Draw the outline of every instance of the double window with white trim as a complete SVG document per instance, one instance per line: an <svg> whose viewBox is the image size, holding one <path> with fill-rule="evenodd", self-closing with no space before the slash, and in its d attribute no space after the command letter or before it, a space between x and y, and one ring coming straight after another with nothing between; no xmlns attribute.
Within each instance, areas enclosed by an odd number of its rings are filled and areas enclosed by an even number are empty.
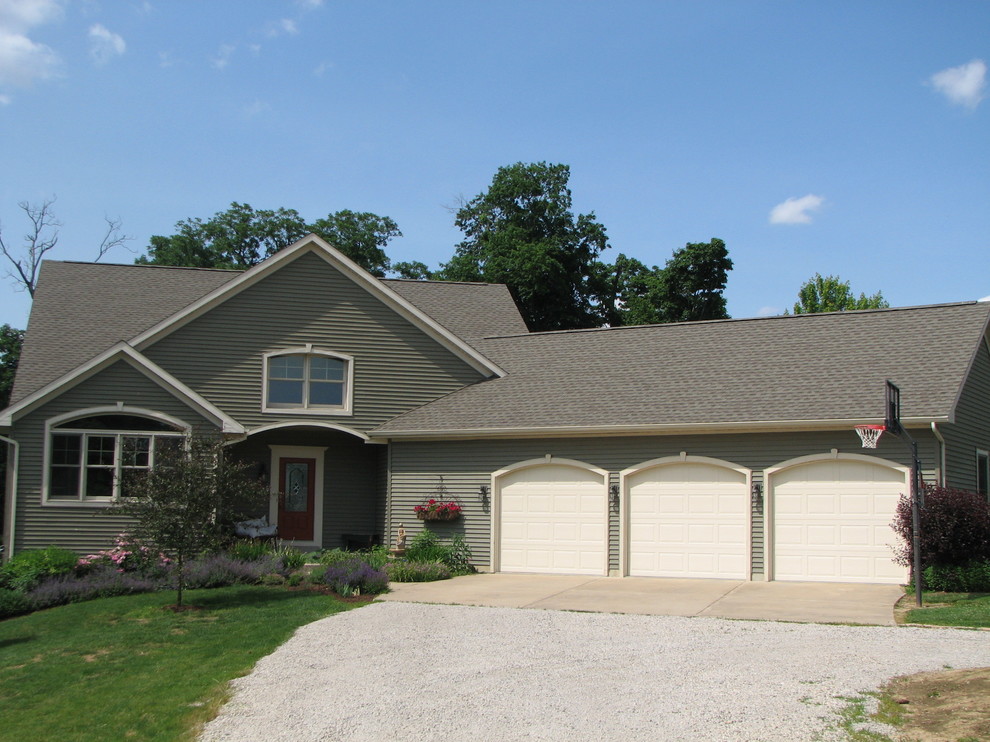
<svg viewBox="0 0 990 742"><path fill-rule="evenodd" d="M265 355L264 403L263 410L268 411L323 414L350 414L352 393L353 359L349 356L315 349L310 345L301 348L269 353Z"/></svg>
<svg viewBox="0 0 990 742"><path fill-rule="evenodd" d="M46 501L53 503L90 502L110 502L126 495L127 473L146 471L153 467L156 455L165 447L182 445L185 433L176 426L157 419L122 413L93 415L60 422L50 428L46 488Z"/></svg>

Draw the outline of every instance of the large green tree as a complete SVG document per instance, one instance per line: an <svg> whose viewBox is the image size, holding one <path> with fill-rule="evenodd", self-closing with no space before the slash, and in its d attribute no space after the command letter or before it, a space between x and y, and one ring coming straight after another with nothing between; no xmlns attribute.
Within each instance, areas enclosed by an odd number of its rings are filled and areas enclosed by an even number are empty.
<svg viewBox="0 0 990 742"><path fill-rule="evenodd" d="M832 275L826 276L816 273L813 277L804 283L798 292L799 300L793 307L794 314L888 308L889 304L879 291L869 297L862 292L857 298L853 293L848 282L843 281L837 276Z"/></svg>
<svg viewBox="0 0 990 742"><path fill-rule="evenodd" d="M446 280L506 283L531 331L593 327L601 324L601 314L596 304L595 263L599 254L609 246L606 232L593 213L576 215L571 211L572 197L568 184L570 169L567 165L545 163L526 164L522 162L499 168L487 190L464 204L457 212L455 222L466 238L457 245L455 255L441 268L440 277Z"/></svg>
<svg viewBox="0 0 990 742"><path fill-rule="evenodd" d="M8 406L23 341L24 331L16 329L5 323L0 328L0 410Z"/></svg>
<svg viewBox="0 0 990 742"><path fill-rule="evenodd" d="M393 238L402 235L393 219L366 212L339 211L309 223L294 209L256 210L249 205L235 202L226 210L205 221L195 217L176 223L176 234L151 237L147 255L138 258L137 263L193 267L246 269L258 263L309 233L316 233L375 276L384 276L391 264L383 248Z"/></svg>

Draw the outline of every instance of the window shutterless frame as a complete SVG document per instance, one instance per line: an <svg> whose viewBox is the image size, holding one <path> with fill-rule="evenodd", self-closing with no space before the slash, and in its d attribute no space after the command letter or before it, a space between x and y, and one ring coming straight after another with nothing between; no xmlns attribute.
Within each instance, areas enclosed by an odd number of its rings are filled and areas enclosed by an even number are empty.
<svg viewBox="0 0 990 742"><path fill-rule="evenodd" d="M283 414L334 415L352 415L354 358L347 355L313 348L312 343L303 346L265 353L263 359L262 400L262 411Z"/></svg>
<svg viewBox="0 0 990 742"><path fill-rule="evenodd" d="M976 488L977 492L985 497L990 497L990 452L984 450L976 449Z"/></svg>
<svg viewBox="0 0 990 742"><path fill-rule="evenodd" d="M120 407L93 408L63 415L46 422L45 459L42 486L42 503L46 505L69 506L105 506L120 499L124 471L148 470L154 466L156 452L170 441L184 441L189 427L183 422L157 412Z"/></svg>

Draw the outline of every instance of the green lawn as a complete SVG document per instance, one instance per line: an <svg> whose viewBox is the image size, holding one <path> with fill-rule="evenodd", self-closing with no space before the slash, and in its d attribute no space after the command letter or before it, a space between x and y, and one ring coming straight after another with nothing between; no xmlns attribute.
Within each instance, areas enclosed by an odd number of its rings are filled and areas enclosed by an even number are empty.
<svg viewBox="0 0 990 742"><path fill-rule="evenodd" d="M990 593L952 593L924 592L923 597L924 607L910 610L906 617L906 622L948 626L971 627L990 627Z"/></svg>
<svg viewBox="0 0 990 742"><path fill-rule="evenodd" d="M162 608L176 600L174 591L104 599L60 607L0 622L0 740L57 740L61 742L121 740L178 740L189 737L197 722L210 717L230 679L246 674L257 660L288 639L298 626L351 607L327 595L272 587L244 586L188 592L187 602L204 609L177 613Z"/></svg>

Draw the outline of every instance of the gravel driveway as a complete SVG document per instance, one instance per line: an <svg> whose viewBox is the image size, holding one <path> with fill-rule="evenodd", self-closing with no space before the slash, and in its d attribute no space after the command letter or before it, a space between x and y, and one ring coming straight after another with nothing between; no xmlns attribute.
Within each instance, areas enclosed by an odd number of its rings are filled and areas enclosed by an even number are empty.
<svg viewBox="0 0 990 742"><path fill-rule="evenodd" d="M817 739L844 703L836 698L874 689L891 677L926 670L990 666L990 633L965 630L843 626L397 603L376 603L301 627L292 639L258 663L253 673L234 682L235 695L201 737L207 741L414 740L558 740L569 742L624 740L785 740L792 742Z"/></svg>

